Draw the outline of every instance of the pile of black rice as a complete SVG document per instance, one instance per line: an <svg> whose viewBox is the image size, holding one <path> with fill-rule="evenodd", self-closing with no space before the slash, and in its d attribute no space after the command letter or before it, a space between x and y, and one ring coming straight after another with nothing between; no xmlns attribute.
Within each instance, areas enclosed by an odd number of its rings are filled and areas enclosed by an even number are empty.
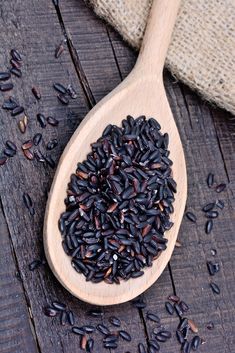
<svg viewBox="0 0 235 353"><path fill-rule="evenodd" d="M62 234L62 245L64 250L71 258L71 263L75 270L85 276L87 281L113 283L120 283L121 278L126 280L142 276L144 267L153 265L152 263L167 246L167 240L164 236L165 231L169 230L173 224L170 219L170 214L174 212L173 204L176 191L176 183L173 179L168 147L169 137L167 133L162 134L160 124L153 118L146 119L145 115L135 119L128 115L122 122L122 127L109 124L99 139L91 145L91 151L82 163L78 163L76 173L71 175L71 179L67 191L67 196L65 200L66 210L59 219L59 228Z"/></svg>

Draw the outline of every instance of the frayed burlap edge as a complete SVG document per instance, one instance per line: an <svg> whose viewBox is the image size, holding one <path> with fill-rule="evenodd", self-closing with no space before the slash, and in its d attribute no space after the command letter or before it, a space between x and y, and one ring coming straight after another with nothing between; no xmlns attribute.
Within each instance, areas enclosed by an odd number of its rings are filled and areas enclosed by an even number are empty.
<svg viewBox="0 0 235 353"><path fill-rule="evenodd" d="M172 73L177 78L199 93L203 98L235 114L235 4L233 0L183 0L181 6L166 59L166 66ZM152 0L84 0L88 5L92 7L95 13L114 27L131 46L136 49L140 47L149 11L151 7Z"/></svg>

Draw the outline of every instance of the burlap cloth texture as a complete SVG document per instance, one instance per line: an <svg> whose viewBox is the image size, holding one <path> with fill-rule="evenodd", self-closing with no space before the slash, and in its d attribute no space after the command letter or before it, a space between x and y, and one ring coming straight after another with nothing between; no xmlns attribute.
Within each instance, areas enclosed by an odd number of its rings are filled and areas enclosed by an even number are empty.
<svg viewBox="0 0 235 353"><path fill-rule="evenodd" d="M166 66L176 78L181 80L193 89L200 93L205 99L235 114L235 0L182 0L181 6L176 23L166 60ZM152 0L85 0L94 10L97 15L105 20L112 25L133 48L138 49L140 48Z"/></svg>

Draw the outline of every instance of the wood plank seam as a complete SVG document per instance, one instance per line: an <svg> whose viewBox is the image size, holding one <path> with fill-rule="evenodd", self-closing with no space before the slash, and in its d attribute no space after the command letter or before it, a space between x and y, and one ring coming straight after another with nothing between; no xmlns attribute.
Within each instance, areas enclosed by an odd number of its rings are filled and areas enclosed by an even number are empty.
<svg viewBox="0 0 235 353"><path fill-rule="evenodd" d="M220 151L223 163L225 172L227 177L228 183L230 183L230 179L228 171L226 164L225 157L223 153L222 147L220 141L217 131L215 124L213 113L210 109L210 113L212 118L213 125L215 130L215 134L218 144L219 151Z"/></svg>
<svg viewBox="0 0 235 353"><path fill-rule="evenodd" d="M121 81L123 81L123 77L121 71L118 61L117 56L115 52L115 48L114 47L110 36L109 29L108 25L105 26L108 38L112 51L116 66L120 77Z"/></svg>
<svg viewBox="0 0 235 353"><path fill-rule="evenodd" d="M28 310L28 317L33 338L34 338L35 342L37 348L39 353L43 352L42 351L40 347L39 342L37 336L35 325L32 314L31 306L29 298L25 288L23 280L21 280L20 281L23 292L24 298L25 298L26 306ZM9 225L7 219L7 218L5 215L4 209L2 204L2 200L0 196L0 207L4 217L5 221L6 222L9 235L11 250L17 272L20 274L20 270L18 262L13 243L9 229ZM21 279L21 275L20 278Z"/></svg>
<svg viewBox="0 0 235 353"><path fill-rule="evenodd" d="M168 268L170 276L172 286L174 295L177 295L176 291L176 287L174 281L173 275L171 267L171 261L169 261L168 266Z"/></svg>
<svg viewBox="0 0 235 353"><path fill-rule="evenodd" d="M60 5L55 5L55 7L57 15L63 34L65 37L70 56L79 80L81 85L88 104L89 109L91 109L96 103L95 99L93 95L87 79L83 69L77 52L74 46L70 35L65 26L59 6Z"/></svg>
<svg viewBox="0 0 235 353"><path fill-rule="evenodd" d="M185 94L184 88L180 83L179 85L180 89L182 94L183 100L184 101L187 112L188 117L191 129L193 130L193 126L191 118L191 116L187 100Z"/></svg>

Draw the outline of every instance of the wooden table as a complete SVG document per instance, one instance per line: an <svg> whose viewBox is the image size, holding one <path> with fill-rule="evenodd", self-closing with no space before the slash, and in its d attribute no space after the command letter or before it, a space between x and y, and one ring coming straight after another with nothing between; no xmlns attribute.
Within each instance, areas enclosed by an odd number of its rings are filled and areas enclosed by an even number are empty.
<svg viewBox="0 0 235 353"><path fill-rule="evenodd" d="M73 132L89 109L116 86L131 71L137 56L111 28L95 17L90 9L85 6L82 0L61 0L59 8L55 9L51 0L1 1L0 10L1 47L0 54L1 72L8 67L10 48L18 48L23 54L23 79L14 78L14 89L12 94L24 105L29 119L29 127L23 136L17 127L18 117L13 118L6 111L0 110L0 145L2 150L7 139L14 141L18 147L17 155L0 168L0 299L0 352L5 353L69 353L80 352L79 337L71 333L71 327L60 325L58 318L48 318L43 313L43 307L55 300L63 301L74 312L76 324L80 326L86 323L99 323L98 319L89 318L86 314L90 306L72 297L56 280L46 264L33 271L29 271L28 264L42 255L42 227L46 201L55 170L41 163L27 160L23 155L20 148L22 142L30 138L37 132L43 133L42 151L50 138L58 138L59 146L51 152L56 162ZM173 332L172 338L161 346L161 353L178 353L180 349L174 334L179 321L176 315L170 316L163 306L169 294L176 293L191 307L186 315L198 325L200 335L207 342L200 347L200 352L215 353L235 353L235 290L234 269L235 247L234 232L235 226L234 203L235 181L235 121L227 112L212 107L165 71L165 84L170 104L180 132L186 156L188 175L188 196L187 209L192 211L199 217L195 225L184 218L179 236L182 247L175 249L170 263L158 281L143 296L148 305L144 310L138 310L130 303L102 308L104 314L103 321L107 322L110 315L117 315L122 321L122 325L132 336L132 342L121 341L116 352L121 353L128 351L135 353L139 342L146 342L155 324L145 318L148 310L158 313L164 326ZM202 204L219 199L225 201L225 207L216 221L212 233L207 235L204 230L205 219L201 211ZM65 85L72 83L79 97L66 106L58 102L52 86L56 81ZM44 130L39 127L35 117L38 112L56 117L60 122L57 128L49 126ZM225 182L228 188L220 195L206 186L206 178L209 172L215 173L216 183ZM34 203L36 214L32 217L24 206L22 197L24 192L29 193ZM219 263L222 269L213 278L209 276L206 265L208 259ZM65 51L58 60L54 58L55 47L66 38ZM107 351L102 347L101 334L95 333L95 353ZM42 98L38 103L30 91L33 86L40 87ZM221 286L221 295L213 294L209 284L212 280ZM215 326L213 330L208 330L205 325L212 320ZM211 256L211 249L217 249L216 257ZM0 98L3 103L4 93Z"/></svg>

